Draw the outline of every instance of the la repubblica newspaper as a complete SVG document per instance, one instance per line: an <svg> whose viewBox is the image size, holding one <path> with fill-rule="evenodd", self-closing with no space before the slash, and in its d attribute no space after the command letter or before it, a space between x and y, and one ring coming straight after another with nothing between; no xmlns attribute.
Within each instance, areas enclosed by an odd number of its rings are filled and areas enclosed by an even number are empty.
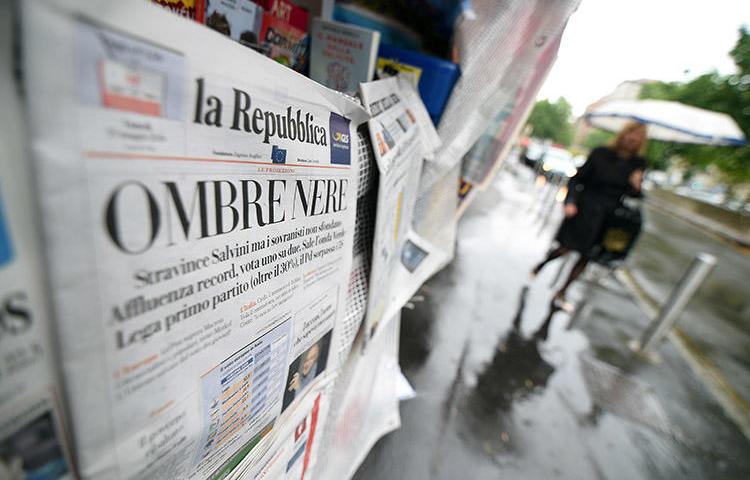
<svg viewBox="0 0 750 480"><path fill-rule="evenodd" d="M46 363L41 412L56 412L54 402L63 384L78 471L85 478L225 478L235 474L236 466L269 452L270 445L288 445L282 450L296 456L294 426L316 424L325 408L326 382L339 366L330 346L336 343L350 271L357 186L357 128L368 116L358 104L209 30L138 1L96 2L52 0L21 3L22 65L30 153L43 247L32 256L44 258L53 314L60 375L56 383L53 355L46 350L39 363ZM305 450L294 471L303 476L313 453ZM51 413L54 429L63 436L56 416ZM50 333L45 331L35 336L47 343ZM60 451L69 450L60 438Z"/></svg>

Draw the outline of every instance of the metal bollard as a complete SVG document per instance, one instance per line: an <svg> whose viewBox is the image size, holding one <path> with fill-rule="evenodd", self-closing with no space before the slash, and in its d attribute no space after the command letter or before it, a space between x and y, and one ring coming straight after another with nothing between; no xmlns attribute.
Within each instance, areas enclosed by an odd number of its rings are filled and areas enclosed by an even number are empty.
<svg viewBox="0 0 750 480"><path fill-rule="evenodd" d="M695 292L716 264L716 257L706 253L699 253L694 259L686 272L673 289L667 301L661 309L658 316L643 334L638 349L643 352L655 347L676 321Z"/></svg>

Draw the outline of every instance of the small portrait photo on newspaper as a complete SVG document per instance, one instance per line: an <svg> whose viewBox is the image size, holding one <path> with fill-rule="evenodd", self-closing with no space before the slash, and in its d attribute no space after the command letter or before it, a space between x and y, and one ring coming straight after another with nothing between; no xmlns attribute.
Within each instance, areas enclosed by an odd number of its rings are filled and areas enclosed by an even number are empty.
<svg viewBox="0 0 750 480"><path fill-rule="evenodd" d="M417 269L424 259L428 256L428 252L418 246L410 240L407 240L402 248L401 257L401 262L408 271L412 273Z"/></svg>
<svg viewBox="0 0 750 480"><path fill-rule="evenodd" d="M331 340L332 330L329 330L321 339L316 342L295 359L290 365L283 399L282 412L293 402L296 397L302 395L308 385L324 371L326 367Z"/></svg>
<svg viewBox="0 0 750 480"><path fill-rule="evenodd" d="M52 415L49 411L25 424L19 431L0 441L0 479L49 479L66 478L70 474L60 441L57 436Z"/></svg>

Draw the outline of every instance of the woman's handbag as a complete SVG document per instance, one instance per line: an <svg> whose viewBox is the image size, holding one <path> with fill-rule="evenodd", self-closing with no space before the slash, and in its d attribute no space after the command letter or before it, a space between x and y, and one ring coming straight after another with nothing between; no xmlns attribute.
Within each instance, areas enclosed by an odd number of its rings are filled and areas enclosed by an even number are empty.
<svg viewBox="0 0 750 480"><path fill-rule="evenodd" d="M624 260L633 246L641 230L643 221L641 211L637 202L621 202L619 206L608 214L604 221L597 245L594 248L593 260L598 263L603 264Z"/></svg>

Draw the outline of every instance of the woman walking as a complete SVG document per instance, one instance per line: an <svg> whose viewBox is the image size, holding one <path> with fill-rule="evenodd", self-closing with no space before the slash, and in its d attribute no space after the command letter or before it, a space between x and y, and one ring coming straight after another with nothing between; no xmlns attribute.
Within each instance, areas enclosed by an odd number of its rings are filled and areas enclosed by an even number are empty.
<svg viewBox="0 0 750 480"><path fill-rule="evenodd" d="M620 204L624 196L641 196L641 186L647 162L641 154L645 147L647 135L646 125L636 122L631 122L624 126L610 146L595 148L590 154L586 162L570 180L564 206L565 218L556 236L557 247L550 250L546 258L532 270L532 278L536 276L547 263L572 251L577 251L580 256L562 287L555 295L555 300L564 303L567 289L583 272L601 238L602 230L606 219Z"/></svg>

